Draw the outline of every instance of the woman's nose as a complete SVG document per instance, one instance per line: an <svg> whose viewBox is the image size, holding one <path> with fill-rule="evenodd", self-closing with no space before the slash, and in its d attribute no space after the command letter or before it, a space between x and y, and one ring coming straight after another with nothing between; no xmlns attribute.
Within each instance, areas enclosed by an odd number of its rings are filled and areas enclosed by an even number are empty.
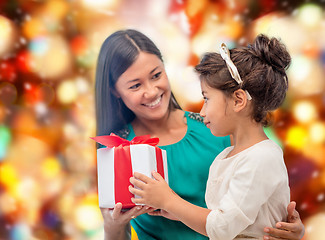
<svg viewBox="0 0 325 240"><path fill-rule="evenodd" d="M158 93L158 87L154 84L147 84L146 89L145 87L144 97L149 98L155 97Z"/></svg>

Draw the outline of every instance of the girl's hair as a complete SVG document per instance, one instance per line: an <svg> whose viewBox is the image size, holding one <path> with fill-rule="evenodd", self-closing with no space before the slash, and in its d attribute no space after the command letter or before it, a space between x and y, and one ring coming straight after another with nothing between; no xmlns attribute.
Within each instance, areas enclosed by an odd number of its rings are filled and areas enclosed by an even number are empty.
<svg viewBox="0 0 325 240"><path fill-rule="evenodd" d="M202 60L194 69L200 74L200 78L205 81L209 86L223 91L228 96L240 88L248 91L252 98L252 103L253 107L252 116L256 122L260 122L265 126L269 124L267 116L269 112L278 108L284 101L288 87L288 78L286 74L286 70L291 62L291 58L284 44L274 37L270 39L264 35L258 35L252 45L242 48L238 48L230 50L230 57L237 69L243 82L240 86L232 77L225 62L219 53L209 53L205 54Z"/></svg>
<svg viewBox="0 0 325 240"><path fill-rule="evenodd" d="M118 31L110 35L103 43L100 50L98 58L96 73L95 93L96 111L97 135L106 135L119 130L126 124L131 122L135 117L134 113L129 109L126 106L123 101L114 94L115 89L115 85L119 78L136 60L141 51L155 55L162 61L162 56L160 51L152 41L146 36L138 31L129 29L130 30ZM180 107L173 94L171 94L169 109L181 108Z"/></svg>

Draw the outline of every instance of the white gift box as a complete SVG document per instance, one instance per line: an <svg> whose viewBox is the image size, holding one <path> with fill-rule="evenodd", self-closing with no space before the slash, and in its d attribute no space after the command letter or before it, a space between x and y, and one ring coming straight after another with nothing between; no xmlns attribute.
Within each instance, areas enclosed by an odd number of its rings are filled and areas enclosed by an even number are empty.
<svg viewBox="0 0 325 240"><path fill-rule="evenodd" d="M113 208L117 202L121 202L124 208L130 208L136 205L130 201L133 196L129 191L127 186L131 185L129 178L136 172L142 173L152 178L151 172L154 170L161 174L168 184L167 156L165 150L162 150L157 147L146 144L132 144L128 146L122 146L110 148L101 148L97 150L98 187L99 207L108 208Z"/></svg>

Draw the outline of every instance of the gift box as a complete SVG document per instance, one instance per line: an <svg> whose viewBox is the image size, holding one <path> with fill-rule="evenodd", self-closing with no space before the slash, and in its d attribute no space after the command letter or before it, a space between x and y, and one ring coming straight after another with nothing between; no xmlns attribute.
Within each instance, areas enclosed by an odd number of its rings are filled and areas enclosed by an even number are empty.
<svg viewBox="0 0 325 240"><path fill-rule="evenodd" d="M97 142L107 147L98 149L97 150L97 162L98 184L98 189L99 207L108 208L114 208L116 203L121 202L122 204L122 208L126 209L134 207L136 205L130 199L135 196L129 192L129 187L131 184L129 180L134 172L140 172L152 178L151 172L154 170L161 174L168 184L167 156L166 151L161 149L156 146L159 142L159 138L150 138L149 135L136 137L131 141L126 140L114 134L107 136L99 136L92 138Z"/></svg>

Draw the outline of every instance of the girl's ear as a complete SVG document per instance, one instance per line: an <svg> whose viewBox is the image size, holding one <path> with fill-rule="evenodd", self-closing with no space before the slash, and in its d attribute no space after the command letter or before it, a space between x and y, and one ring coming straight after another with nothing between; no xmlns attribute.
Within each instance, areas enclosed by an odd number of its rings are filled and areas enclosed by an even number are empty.
<svg viewBox="0 0 325 240"><path fill-rule="evenodd" d="M235 112L239 112L245 108L247 104L247 96L245 91L241 89L238 89L233 93L234 109Z"/></svg>

